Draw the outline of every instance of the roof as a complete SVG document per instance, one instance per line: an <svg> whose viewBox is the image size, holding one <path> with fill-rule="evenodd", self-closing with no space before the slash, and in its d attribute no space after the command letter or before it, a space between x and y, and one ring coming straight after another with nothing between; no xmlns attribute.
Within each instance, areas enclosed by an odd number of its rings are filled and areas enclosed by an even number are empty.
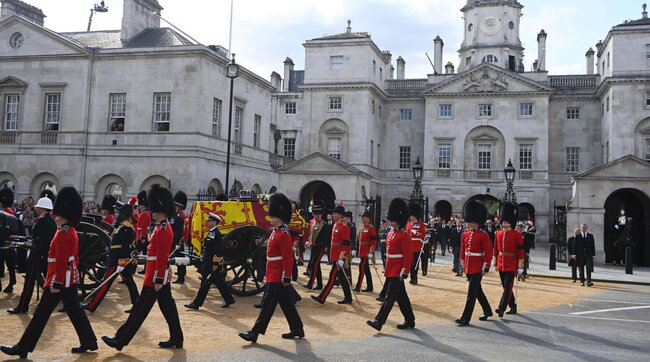
<svg viewBox="0 0 650 362"><path fill-rule="evenodd" d="M616 27L626 27L637 26L650 25L650 18L640 18L642 19L634 20L626 21L626 22L616 25Z"/></svg>
<svg viewBox="0 0 650 362"><path fill-rule="evenodd" d="M127 43L121 41L121 30L59 33L61 35L76 41L90 48L108 49L129 48L143 48L166 47L190 45L194 45L194 43L172 29L168 28L150 28L142 31Z"/></svg>
<svg viewBox="0 0 650 362"><path fill-rule="evenodd" d="M339 34L320 37L318 38L311 39L311 41L326 40L336 40L359 39L369 39L372 37L366 32L345 32Z"/></svg>

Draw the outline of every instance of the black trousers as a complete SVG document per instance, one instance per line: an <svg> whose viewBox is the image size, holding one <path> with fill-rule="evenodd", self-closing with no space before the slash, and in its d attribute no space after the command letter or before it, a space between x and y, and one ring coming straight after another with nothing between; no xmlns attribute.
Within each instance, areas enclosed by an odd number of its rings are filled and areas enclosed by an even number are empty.
<svg viewBox="0 0 650 362"><path fill-rule="evenodd" d="M581 283L585 283L585 266L586 268L586 281L591 284L591 275L593 267L593 257L589 255L577 255L577 262L579 270L579 274Z"/></svg>
<svg viewBox="0 0 650 362"><path fill-rule="evenodd" d="M177 307L171 293L171 288L170 284L166 284L157 293L153 286L143 286L139 297L133 307L126 322L116 331L115 338L120 344L125 346L128 345L139 329L148 315L156 301L168 325L170 334L170 341L178 343L183 341L183 334L180 323Z"/></svg>
<svg viewBox="0 0 650 362"><path fill-rule="evenodd" d="M33 351L52 313L57 306L60 300L63 302L64 309L73 325L78 336L81 346L94 346L97 340L89 321L84 311L79 304L78 291L76 286L63 288L57 293L51 293L50 287L44 289L43 295L36 308L32 319L28 325L17 345L23 350L29 352Z"/></svg>
<svg viewBox="0 0 650 362"><path fill-rule="evenodd" d="M411 266L410 271L410 279L412 283L417 283L418 281L418 275L419 265L418 267L420 256L420 252L418 251L413 253L413 257Z"/></svg>
<svg viewBox="0 0 650 362"><path fill-rule="evenodd" d="M454 246L452 249L454 259L453 262L453 269L456 273L457 274L462 274L463 270L461 270L460 265L460 256L461 248L459 247Z"/></svg>
<svg viewBox="0 0 650 362"><path fill-rule="evenodd" d="M504 312L507 305L511 308L516 308L516 303L515 296L513 290L516 277L516 272L512 271L504 272L499 270L499 273L503 289L504 290L499 304L498 309Z"/></svg>
<svg viewBox="0 0 650 362"><path fill-rule="evenodd" d="M210 274L203 274L203 276L200 287L194 300L192 303L198 306L202 306L210 289L211 285L215 285L219 291L224 300L226 304L234 303L235 301L231 293L231 291L224 279L220 268L215 269L217 270L210 270Z"/></svg>
<svg viewBox="0 0 650 362"><path fill-rule="evenodd" d="M468 274L469 283L468 292L466 303L462 316L463 319L470 320L473 312L477 298L481 306L484 314L491 314L491 308L489 303L481 287L482 273L476 273L474 274Z"/></svg>
<svg viewBox="0 0 650 362"><path fill-rule="evenodd" d="M361 290L364 278L365 277L367 284L367 289L372 292L373 286L372 276L369 263L370 261L366 254L364 257L363 254L360 258L359 271L359 275L357 283L355 289Z"/></svg>
<svg viewBox="0 0 650 362"><path fill-rule="evenodd" d="M316 245L311 248L311 254L309 264L310 276L308 284L310 288L314 287L314 281L317 287L322 287L321 259L325 253L324 245L320 244L321 245Z"/></svg>
<svg viewBox="0 0 650 362"><path fill-rule="evenodd" d="M341 269L338 264L334 263L330 272L329 279L327 284L318 297L320 301L324 303L331 291L333 287L336 280L338 279L340 285L343 290L344 294L344 299L350 301L352 300L350 286L346 277Z"/></svg>
<svg viewBox="0 0 650 362"><path fill-rule="evenodd" d="M24 281L24 285L19 301L18 305L16 308L18 311L26 313L28 311L30 302L32 297L35 285L39 280L42 276L41 271L46 269L46 264L43 268L41 261L28 261L26 265L26 272Z"/></svg>
<svg viewBox="0 0 650 362"><path fill-rule="evenodd" d="M7 269L9 273L9 284L12 285L16 284L15 261L15 252L13 248L6 249L0 249L0 278L5 278L4 266L6 265Z"/></svg>
<svg viewBox="0 0 650 362"><path fill-rule="evenodd" d="M395 302L397 302L406 322L414 322L415 319L410 301L406 291L404 281L397 277L387 277L384 284L387 286L386 299L383 303L375 319L383 325L386 321L393 307Z"/></svg>
<svg viewBox="0 0 650 362"><path fill-rule="evenodd" d="M289 325L291 331L299 331L303 329L303 324L291 296L288 287L283 286L281 282L275 283L267 283L267 290L264 297L263 307L251 331L255 333L265 334L269 323L278 303L279 303Z"/></svg>
<svg viewBox="0 0 650 362"><path fill-rule="evenodd" d="M443 238L442 237L439 241L439 242L441 253L444 257L445 255L448 247L447 244L447 240Z"/></svg>
<svg viewBox="0 0 650 362"><path fill-rule="evenodd" d="M577 279L577 260L570 260L569 265L571 269L571 276L573 281L575 282Z"/></svg>
<svg viewBox="0 0 650 362"><path fill-rule="evenodd" d="M385 241L381 241L380 243L380 247L382 262L384 268L385 268L386 262L386 243Z"/></svg>
<svg viewBox="0 0 650 362"><path fill-rule="evenodd" d="M426 277L428 270L429 258L431 255L431 245L430 243L427 243L423 244L423 251L421 255L421 259L420 263L422 268L422 275Z"/></svg>
<svg viewBox="0 0 650 362"><path fill-rule="evenodd" d="M135 270L135 264L128 264L120 274L125 285L127 286L132 304L135 304L139 296L136 283L133 279L133 273ZM88 310L92 312L96 311L110 289L115 279L114 277L111 281L106 283L94 296L88 305ZM103 280L107 279L117 271L117 265L112 265L108 267Z"/></svg>

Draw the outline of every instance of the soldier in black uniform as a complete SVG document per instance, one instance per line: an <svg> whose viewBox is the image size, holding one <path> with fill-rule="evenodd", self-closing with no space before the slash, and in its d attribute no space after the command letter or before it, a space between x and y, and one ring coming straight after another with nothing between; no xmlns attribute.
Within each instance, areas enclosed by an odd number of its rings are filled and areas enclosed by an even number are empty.
<svg viewBox="0 0 650 362"><path fill-rule="evenodd" d="M446 219L443 217L441 218L440 227L438 233L438 237L441 253L444 257L448 248L449 244L450 233L451 229Z"/></svg>
<svg viewBox="0 0 650 362"><path fill-rule="evenodd" d="M9 285L2 291L5 293L13 293L13 287L16 283L15 260L15 252L13 248L8 248L4 249L0 249L0 279L5 277L4 266L6 265L9 275ZM14 215L13 207L14 205L14 193L8 188L4 188L0 190L0 211L4 211L9 214ZM0 289L2 288L0 281Z"/></svg>
<svg viewBox="0 0 650 362"><path fill-rule="evenodd" d="M310 276L308 283L303 287L316 290L322 290L323 285L322 283L321 260L325 252L325 247L331 240L331 232L332 226L323 219L323 215L327 214L325 203L321 200L315 200L312 207L312 213L314 216L314 222L311 228L310 236L311 248L311 253L309 262Z"/></svg>
<svg viewBox="0 0 650 362"><path fill-rule="evenodd" d="M133 279L133 274L135 271L135 264L130 262L131 254L135 249L135 229L131 221L133 209L130 205L119 203L116 206L118 210L118 217L116 221L117 229L113 230L109 254L107 257L106 265L107 269L104 277L104 281L116 272L120 273L123 283L127 286L132 304L135 304L139 295L136 284ZM114 279L103 285L101 289L97 292L89 303L81 306L91 312L95 312L109 290L114 280ZM130 309L125 312L130 312Z"/></svg>
<svg viewBox="0 0 650 362"><path fill-rule="evenodd" d="M174 196L174 202L177 213L169 222L173 220L172 227L174 234L174 248L185 248L186 239L184 241L185 227L185 215L183 211L187 205L187 197L186 193L182 191L178 191ZM186 265L177 265L177 280L172 283L177 284L184 284L186 272Z"/></svg>
<svg viewBox="0 0 650 362"><path fill-rule="evenodd" d="M218 228L218 224L222 222L222 218L213 213L210 213L206 221L206 225L210 230L202 245L202 263L201 267L202 281L197 294L193 302L189 304L184 304L187 309L198 310L203 304L210 288L213 283L216 286L224 299L224 304L221 308L227 308L235 302L230 290L223 277L221 268L223 257L223 248L222 235Z"/></svg>

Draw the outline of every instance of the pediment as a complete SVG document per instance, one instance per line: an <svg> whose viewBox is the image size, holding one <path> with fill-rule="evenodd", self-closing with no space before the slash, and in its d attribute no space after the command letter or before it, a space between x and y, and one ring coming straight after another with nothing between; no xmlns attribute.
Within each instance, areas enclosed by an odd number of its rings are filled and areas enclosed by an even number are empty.
<svg viewBox="0 0 650 362"><path fill-rule="evenodd" d="M0 22L0 39L6 39L6 41L0 41L0 57L23 57L28 56L61 55L89 54L91 52L81 44L71 39L38 25L18 16L12 16ZM23 38L22 46L18 48L13 48L9 40L16 33L22 34Z"/></svg>
<svg viewBox="0 0 650 362"><path fill-rule="evenodd" d="M332 127L325 129L324 133L330 135L341 135L345 134L345 130L335 126L333 127Z"/></svg>
<svg viewBox="0 0 650 362"><path fill-rule="evenodd" d="M0 88L26 88L28 84L25 82L19 79L12 76L8 76L0 80Z"/></svg>
<svg viewBox="0 0 650 362"><path fill-rule="evenodd" d="M299 174L342 175L367 175L366 173L342 161L333 158L320 152L316 152L299 160L297 160L278 169L276 171L280 173Z"/></svg>
<svg viewBox="0 0 650 362"><path fill-rule="evenodd" d="M499 139L487 133L482 133L472 138L473 141L478 142L495 142Z"/></svg>
<svg viewBox="0 0 650 362"><path fill-rule="evenodd" d="M579 174L574 177L576 179L590 179L613 178L629 178L650 179L650 162L645 161L633 155L628 155L591 170Z"/></svg>
<svg viewBox="0 0 650 362"><path fill-rule="evenodd" d="M551 92L552 90L544 85L512 72L507 71L499 67L489 64L483 64L457 75L433 87L425 93L425 95L442 94L456 94L465 95L478 94L476 95L507 93L512 93Z"/></svg>

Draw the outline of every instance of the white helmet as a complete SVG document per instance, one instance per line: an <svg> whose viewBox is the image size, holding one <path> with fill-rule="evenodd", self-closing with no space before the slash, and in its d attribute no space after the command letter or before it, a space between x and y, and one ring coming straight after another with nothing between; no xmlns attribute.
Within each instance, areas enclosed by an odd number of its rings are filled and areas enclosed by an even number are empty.
<svg viewBox="0 0 650 362"><path fill-rule="evenodd" d="M53 209L53 205L52 200L47 197L42 197L44 198L40 198L35 206L36 208L40 208L44 209L51 210Z"/></svg>

